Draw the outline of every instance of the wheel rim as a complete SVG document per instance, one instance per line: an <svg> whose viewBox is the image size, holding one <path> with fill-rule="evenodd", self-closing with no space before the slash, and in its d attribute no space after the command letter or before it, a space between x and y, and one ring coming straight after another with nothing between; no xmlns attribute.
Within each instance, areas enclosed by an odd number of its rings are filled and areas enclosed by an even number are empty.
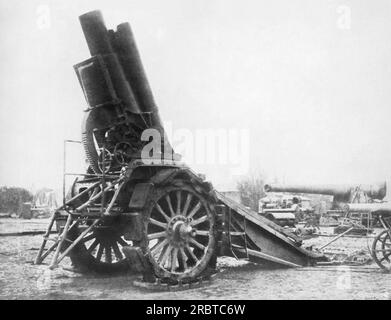
<svg viewBox="0 0 391 320"><path fill-rule="evenodd" d="M375 240L373 247L373 256L376 263L382 268L387 270L391 270L391 241L390 237L389 232L390 231L386 230L379 234Z"/></svg>
<svg viewBox="0 0 391 320"><path fill-rule="evenodd" d="M158 274L167 277L181 279L188 277L193 277L201 273L207 265L213 253L214 247L214 236L213 232L214 222L214 218L205 199L191 189L173 188L162 194L154 203L150 212L146 227L147 233L147 248L150 259Z"/></svg>

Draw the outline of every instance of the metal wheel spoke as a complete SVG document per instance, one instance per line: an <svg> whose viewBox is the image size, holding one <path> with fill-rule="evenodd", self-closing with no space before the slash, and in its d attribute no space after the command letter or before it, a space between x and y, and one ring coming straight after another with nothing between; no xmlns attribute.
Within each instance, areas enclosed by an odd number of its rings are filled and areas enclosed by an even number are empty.
<svg viewBox="0 0 391 320"><path fill-rule="evenodd" d="M87 251L90 255L92 253L95 248L96 248L99 243L99 242L96 238L95 240L88 249Z"/></svg>
<svg viewBox="0 0 391 320"><path fill-rule="evenodd" d="M123 255L120 250L116 241L113 245L113 250L115 255L118 260L122 260L123 259Z"/></svg>
<svg viewBox="0 0 391 320"><path fill-rule="evenodd" d="M187 212L189 208L189 206L193 196L192 195L191 193L188 193L185 204L184 208L182 212L182 215L185 216L187 215Z"/></svg>
<svg viewBox="0 0 391 320"><path fill-rule="evenodd" d="M152 218L149 219L150 223L151 223L164 229L168 228L167 227L167 224L165 223L163 223Z"/></svg>
<svg viewBox="0 0 391 320"><path fill-rule="evenodd" d="M164 267L165 264L170 255L172 248L171 244L170 246L169 244L165 251L160 261L159 260L159 265L162 267Z"/></svg>
<svg viewBox="0 0 391 320"><path fill-rule="evenodd" d="M193 244L200 249L202 250L206 249L204 248L206 247L193 238L191 238L189 239L190 243L192 243Z"/></svg>
<svg viewBox="0 0 391 320"><path fill-rule="evenodd" d="M176 266L178 263L178 248L174 248L172 251L171 258L171 263L170 270L173 271L174 271Z"/></svg>
<svg viewBox="0 0 391 320"><path fill-rule="evenodd" d="M99 247L97 255L97 257L96 257L98 261L100 261L102 257L103 253L103 249L104 249L102 244L100 244Z"/></svg>
<svg viewBox="0 0 391 320"><path fill-rule="evenodd" d="M105 249L105 259L107 263L112 263L111 248L110 244L109 246L108 244Z"/></svg>
<svg viewBox="0 0 391 320"><path fill-rule="evenodd" d="M93 239L97 236L93 233L83 238L83 242L88 242L88 241Z"/></svg>
<svg viewBox="0 0 391 320"><path fill-rule="evenodd" d="M209 231L201 230L197 230L196 233L196 235L204 236L208 236L210 235Z"/></svg>
<svg viewBox="0 0 391 320"><path fill-rule="evenodd" d="M153 266L156 276L164 278L168 277L173 280L178 280L191 273L193 278L202 273L203 269L208 263L212 256L206 253L213 250L209 246L210 239L214 238L214 233L210 230L213 226L213 214L205 204L205 199L203 195L200 191L194 190L189 186L184 186L178 183L171 186L162 186L156 194L147 217L147 231L144 237L147 241L147 256Z"/></svg>
<svg viewBox="0 0 391 320"><path fill-rule="evenodd" d="M123 240L121 236L117 238L116 241L122 246L128 246L128 244L124 239Z"/></svg>
<svg viewBox="0 0 391 320"><path fill-rule="evenodd" d="M169 216L164 212L164 211L158 203L156 203L156 207L157 209L160 213L166 220L168 223L170 220Z"/></svg>
<svg viewBox="0 0 391 320"><path fill-rule="evenodd" d="M171 200L169 196L170 195L166 195L165 199L166 199L172 218L173 217L175 216L175 213L172 206Z"/></svg>
<svg viewBox="0 0 391 320"><path fill-rule="evenodd" d="M187 259L188 259L185 252L183 248L181 246L180 250L181 258L182 264L183 262L184 270L186 270L188 268L187 263Z"/></svg>
<svg viewBox="0 0 391 320"><path fill-rule="evenodd" d="M188 218L190 218L196 214L200 208L201 208L202 204L201 202L198 202L196 206L192 209L188 216Z"/></svg>
<svg viewBox="0 0 391 320"><path fill-rule="evenodd" d="M198 219L191 222L190 224L193 226L195 226L204 222L208 220L208 216L206 215L204 215L204 216Z"/></svg>
<svg viewBox="0 0 391 320"><path fill-rule="evenodd" d="M180 209L181 205L181 192L179 189L176 193L177 198L177 202L176 215L180 215L181 211Z"/></svg>
<svg viewBox="0 0 391 320"><path fill-rule="evenodd" d="M147 237L149 241L150 240L161 238L166 236L167 235L166 231L161 232L149 234Z"/></svg>
<svg viewBox="0 0 391 320"><path fill-rule="evenodd" d="M160 253L158 258L157 261L159 265L161 261L165 252L168 247L168 245L166 246L164 246Z"/></svg>
<svg viewBox="0 0 391 320"><path fill-rule="evenodd" d="M158 243L153 247L150 249L152 254L156 253L161 249L167 244L168 244L168 240L166 239L164 239L164 240L159 243Z"/></svg>
<svg viewBox="0 0 391 320"><path fill-rule="evenodd" d="M199 262L199 261L195 254L194 253L188 245L186 248L190 255L196 264L197 263Z"/></svg>

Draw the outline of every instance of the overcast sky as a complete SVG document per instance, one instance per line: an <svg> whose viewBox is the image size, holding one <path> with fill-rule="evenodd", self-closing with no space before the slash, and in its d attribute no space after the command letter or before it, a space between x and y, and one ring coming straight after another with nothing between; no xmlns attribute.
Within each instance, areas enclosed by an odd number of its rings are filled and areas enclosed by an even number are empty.
<svg viewBox="0 0 391 320"><path fill-rule="evenodd" d="M63 139L80 139L80 127L85 101L72 66L88 58L89 54L78 20L80 14L96 9L102 10L107 26L112 29L125 20L131 23L152 89L163 119L172 123L174 128L185 128L194 132L198 129L247 129L250 135L249 170L262 172L272 179L277 178L286 182L319 183L369 183L391 178L391 110L391 1L366 1L297 1L170 0L160 1L131 0L117 1L0 1L0 153L0 184L29 187L56 187L61 186ZM189 163L195 170L205 173L217 188L226 189L234 186L235 177L225 165L199 165ZM75 155L72 166L82 165Z"/></svg>

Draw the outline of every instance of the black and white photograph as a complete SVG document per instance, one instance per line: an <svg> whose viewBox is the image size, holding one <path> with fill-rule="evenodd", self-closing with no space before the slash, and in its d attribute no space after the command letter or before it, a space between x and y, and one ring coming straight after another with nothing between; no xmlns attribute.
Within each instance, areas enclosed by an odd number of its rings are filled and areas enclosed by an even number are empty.
<svg viewBox="0 0 391 320"><path fill-rule="evenodd" d="M391 30L391 2L387 0L164 0L66 0L0 0L0 300L107 300L144 301L139 311L149 319L220 315L242 319L249 311L248 300L391 300Z"/></svg>

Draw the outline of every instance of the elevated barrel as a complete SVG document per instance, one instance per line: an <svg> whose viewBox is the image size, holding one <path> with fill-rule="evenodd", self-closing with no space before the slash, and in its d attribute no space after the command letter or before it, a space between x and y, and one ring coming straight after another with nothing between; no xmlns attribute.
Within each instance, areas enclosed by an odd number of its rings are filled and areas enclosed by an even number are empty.
<svg viewBox="0 0 391 320"><path fill-rule="evenodd" d="M75 66L76 70L88 103L91 107L104 104L114 104L117 98L121 101L134 113L141 113L149 114L149 125L160 130L162 135L164 133L163 126L141 59L132 30L129 23L123 23L117 26L117 31L107 30L103 17L100 11L96 10L84 14L79 17L82 28L92 59ZM104 60L104 65L96 62L99 58ZM92 101L99 101L100 104L91 105Z"/></svg>
<svg viewBox="0 0 391 320"><path fill-rule="evenodd" d="M142 154L145 141L141 139L144 130L154 128L160 135L153 136L157 140L159 148L153 150L152 160L179 160L179 155L175 154L164 130L159 114L141 59L132 31L128 23L123 23L118 26L116 31L107 29L100 11L91 11L79 17L83 32L85 36L91 57L85 61L74 66L78 78L89 107L85 115L82 125L82 139L86 154L94 172L99 173L99 154L104 146L111 154L120 154L124 145L131 145L126 163L135 158L146 157ZM117 167L113 170L117 170L122 163L116 157ZM150 130L151 134L156 132Z"/></svg>
<svg viewBox="0 0 391 320"><path fill-rule="evenodd" d="M90 53L92 57L99 54L108 54L113 53L113 49L110 40L108 32L102 15L100 11L96 10L84 14L79 17L79 19Z"/></svg>
<svg viewBox="0 0 391 320"><path fill-rule="evenodd" d="M139 113L140 109L134 95L133 89L127 80L123 67L119 59L117 54L113 48L111 32L107 30L103 17L100 11L91 11L79 17L83 32L92 58L75 66L75 70L77 74L86 98L90 108L106 105L114 105L120 101L133 113Z"/></svg>
<svg viewBox="0 0 391 320"><path fill-rule="evenodd" d="M112 44L115 51L122 66L126 78L133 91L138 106L141 112L149 114L150 126L158 130L163 138L163 148L166 150L172 150L164 131L162 121L148 80L132 30L130 24L127 22L118 25L116 31L112 36Z"/></svg>
<svg viewBox="0 0 391 320"><path fill-rule="evenodd" d="M114 47L122 65L124 72L129 83L130 83L140 107L141 111L146 112L157 112L157 107L148 81L132 31L129 23L123 23L117 26L117 30L114 36Z"/></svg>

